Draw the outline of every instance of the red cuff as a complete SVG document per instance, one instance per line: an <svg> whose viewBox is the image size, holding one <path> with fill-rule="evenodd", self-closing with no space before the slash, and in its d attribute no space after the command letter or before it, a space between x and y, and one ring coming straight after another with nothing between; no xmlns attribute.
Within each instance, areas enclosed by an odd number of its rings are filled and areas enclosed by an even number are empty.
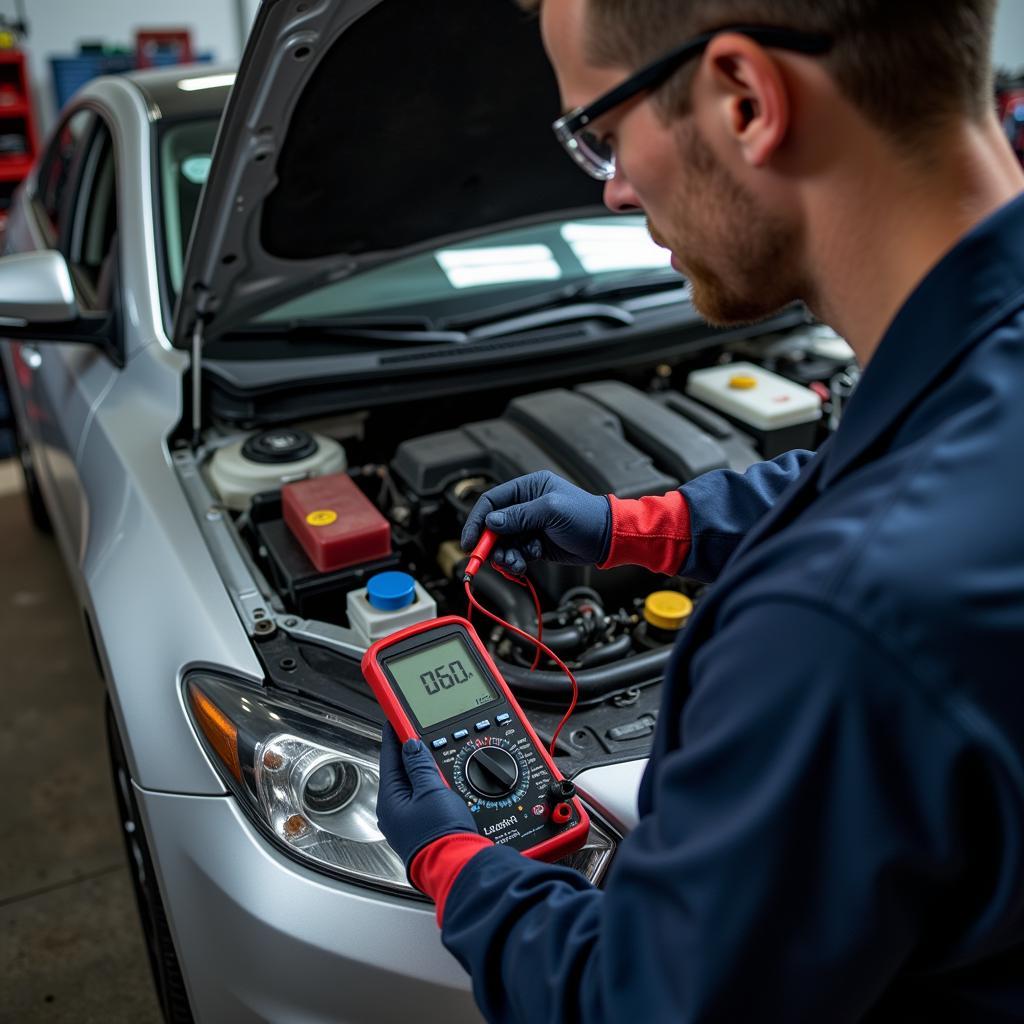
<svg viewBox="0 0 1024 1024"><path fill-rule="evenodd" d="M432 899L436 904L438 925L442 924L444 906L451 888L462 869L475 854L494 845L492 841L476 833L460 832L444 836L430 843L416 854L410 866L409 875L414 885Z"/></svg>
<svg viewBox="0 0 1024 1024"><path fill-rule="evenodd" d="M680 491L673 490L660 497L647 497L624 500L609 495L612 517L612 534L608 558L598 568L607 569L625 565L640 565L656 573L675 575L687 559L691 543L689 506Z"/></svg>

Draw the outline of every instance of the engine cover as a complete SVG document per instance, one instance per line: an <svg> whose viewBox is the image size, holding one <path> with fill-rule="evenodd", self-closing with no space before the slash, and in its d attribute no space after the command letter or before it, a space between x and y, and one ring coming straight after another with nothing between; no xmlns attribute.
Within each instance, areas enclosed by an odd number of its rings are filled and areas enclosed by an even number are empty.
<svg viewBox="0 0 1024 1024"><path fill-rule="evenodd" d="M695 404L672 392L653 397L617 380L582 385L574 390L555 389L513 399L500 419L484 421L406 441L398 448L391 468L412 492L422 497L435 497L461 478L482 475L499 482L539 470L549 470L594 493L608 493L624 499L664 493L709 470L723 468L743 470L760 458L749 441L709 410L699 408L700 420L685 413Z"/></svg>

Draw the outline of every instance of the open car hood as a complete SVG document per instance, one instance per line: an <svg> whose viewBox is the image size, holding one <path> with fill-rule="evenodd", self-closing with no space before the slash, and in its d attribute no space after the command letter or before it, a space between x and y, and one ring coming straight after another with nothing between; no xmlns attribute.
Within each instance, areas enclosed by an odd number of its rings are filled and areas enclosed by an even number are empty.
<svg viewBox="0 0 1024 1024"><path fill-rule="evenodd" d="M208 340L295 296L368 267L494 229L562 214L584 214L601 205L601 185L586 178L566 157L548 127L560 110L556 83L542 49L537 23L508 0L264 0L259 10L217 136L211 167L194 223L174 324L174 345L188 348L198 323Z"/></svg>

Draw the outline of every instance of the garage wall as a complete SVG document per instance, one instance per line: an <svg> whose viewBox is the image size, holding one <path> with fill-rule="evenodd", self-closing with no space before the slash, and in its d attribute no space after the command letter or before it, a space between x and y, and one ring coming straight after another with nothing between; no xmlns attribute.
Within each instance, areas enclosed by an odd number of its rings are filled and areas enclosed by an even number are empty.
<svg viewBox="0 0 1024 1024"><path fill-rule="evenodd" d="M42 131L47 131L53 122L55 108L51 74L48 59L51 55L74 53L81 39L129 42L137 26L169 26L168 10L172 10L175 25L189 28L199 51L213 50L219 62L234 63L240 58L242 23L247 28L255 14L259 0L174 0L173 5L156 0L102 0L98 3L79 0L25 0L24 4L30 26L28 49ZM995 48L996 65L1012 71L1024 70L1024 0L999 0ZM0 14L15 17L14 0L0 0Z"/></svg>
<svg viewBox="0 0 1024 1024"><path fill-rule="evenodd" d="M237 63L241 53L241 19L248 28L257 6L256 0L176 0L171 4L149 0L102 0L98 3L84 0L27 0L24 4L30 32L27 46L41 130L45 133L52 124L56 112L49 58L54 55L66 56L77 52L80 40L99 40L132 45L137 27L186 28L191 31L194 49L201 52L212 51L219 62ZM0 13L12 18L15 14L13 0L0 0Z"/></svg>
<svg viewBox="0 0 1024 1024"><path fill-rule="evenodd" d="M997 12L997 18L995 48L995 62L997 66L1014 72L1024 69L1024 0L1000 0Z"/></svg>

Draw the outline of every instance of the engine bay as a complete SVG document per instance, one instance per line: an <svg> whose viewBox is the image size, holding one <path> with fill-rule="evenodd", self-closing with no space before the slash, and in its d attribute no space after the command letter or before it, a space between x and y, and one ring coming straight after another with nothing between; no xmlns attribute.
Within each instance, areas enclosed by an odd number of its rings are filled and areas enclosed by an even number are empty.
<svg viewBox="0 0 1024 1024"><path fill-rule="evenodd" d="M462 579L467 556L458 543L466 517L480 495L499 482L547 469L588 490L628 498L666 493L711 470L745 471L751 464L794 448L815 448L835 429L858 375L850 348L825 327L811 326L702 353L692 363L660 366L532 391L476 395L245 432L209 430L195 456L195 466L269 609L250 630L271 684L380 722L383 718L359 672L358 657L374 640L414 622L467 611ZM580 706L559 740L558 757L567 776L597 764L644 756L656 725L661 677L672 646L702 598L699 583L631 567L603 570L536 562L529 572L540 598L544 641L570 666L580 683ZM533 671L534 648L507 630L477 621L480 635L543 740L548 741L569 699L568 681L552 662L542 661ZM479 600L513 625L536 636L536 610L526 589L485 568L473 586Z"/></svg>

